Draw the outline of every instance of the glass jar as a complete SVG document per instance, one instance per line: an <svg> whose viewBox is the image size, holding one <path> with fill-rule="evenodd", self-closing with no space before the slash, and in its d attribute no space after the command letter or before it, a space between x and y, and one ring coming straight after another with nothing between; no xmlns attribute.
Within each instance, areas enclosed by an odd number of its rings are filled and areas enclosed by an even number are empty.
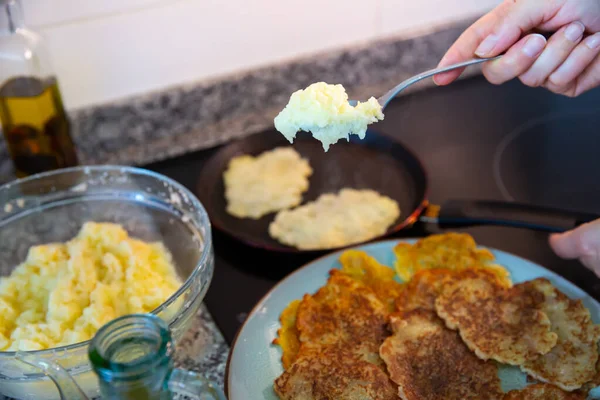
<svg viewBox="0 0 600 400"><path fill-rule="evenodd" d="M20 0L0 0L0 120L4 137L18 178L41 172L62 168L76 166L78 161L69 123L63 104L56 78L53 72L41 38L36 33L25 28Z"/></svg>
<svg viewBox="0 0 600 400"><path fill-rule="evenodd" d="M121 317L107 324L98 331L90 345L89 356L92 366L99 378L102 400L131 400L136 399L159 400L168 400L176 397L190 399L215 399L224 400L224 396L216 386L194 372L173 368L173 357L174 347L168 327L163 320L152 314L135 314Z"/></svg>

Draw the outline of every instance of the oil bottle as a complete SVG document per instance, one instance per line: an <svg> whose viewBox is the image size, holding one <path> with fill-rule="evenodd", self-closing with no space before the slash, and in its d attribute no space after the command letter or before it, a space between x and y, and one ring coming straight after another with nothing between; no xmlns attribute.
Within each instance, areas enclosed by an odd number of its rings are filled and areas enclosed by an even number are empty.
<svg viewBox="0 0 600 400"><path fill-rule="evenodd" d="M0 120L3 134L18 178L45 171L74 166L78 164L75 147L71 135L69 121L64 108L56 78L52 70L41 39L37 34L25 28L20 0L0 0Z"/></svg>

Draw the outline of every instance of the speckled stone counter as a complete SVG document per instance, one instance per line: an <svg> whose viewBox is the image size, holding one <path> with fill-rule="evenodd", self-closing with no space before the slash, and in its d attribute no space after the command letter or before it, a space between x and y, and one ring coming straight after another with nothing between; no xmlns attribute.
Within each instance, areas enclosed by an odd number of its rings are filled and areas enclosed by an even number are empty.
<svg viewBox="0 0 600 400"><path fill-rule="evenodd" d="M415 74L434 67L450 45L471 21L465 21L448 27L437 29L409 38L389 39L342 50L327 52L306 59L259 69L211 81L195 83L137 97L114 103L70 112L70 118L80 159L83 164L109 164L142 165L213 146L272 127L274 118L287 102L292 92L318 81L344 84L351 98L362 99L380 95L403 80ZM190 332L178 346L178 365L204 373L222 385L226 360L229 349L207 309L203 307ZM0 139L0 183L13 179L12 167L4 142ZM428 80L417 85L412 91L433 84ZM479 72L478 68L472 68L467 71L470 76Z"/></svg>
<svg viewBox="0 0 600 400"><path fill-rule="evenodd" d="M175 366L203 374L206 378L218 384L223 388L226 363L229 351L229 346L228 346L205 305L203 304L199 312L190 329L180 341L177 345L175 357Z"/></svg>

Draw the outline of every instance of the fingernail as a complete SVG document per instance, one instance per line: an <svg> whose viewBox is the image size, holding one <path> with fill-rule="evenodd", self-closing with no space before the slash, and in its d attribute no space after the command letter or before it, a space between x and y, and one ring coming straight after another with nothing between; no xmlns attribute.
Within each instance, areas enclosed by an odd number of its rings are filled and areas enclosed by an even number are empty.
<svg viewBox="0 0 600 400"><path fill-rule="evenodd" d="M574 22L569 25L565 30L564 34L567 39L572 42L576 42L582 37L585 30L585 26L580 22Z"/></svg>
<svg viewBox="0 0 600 400"><path fill-rule="evenodd" d="M593 50L597 49L600 45L600 33L595 33L597 34L592 35L585 39L585 45L589 48Z"/></svg>
<svg viewBox="0 0 600 400"><path fill-rule="evenodd" d="M490 33L478 47L475 52L476 55L481 57L485 56L491 52L494 48L498 42L498 36L495 35Z"/></svg>
<svg viewBox="0 0 600 400"><path fill-rule="evenodd" d="M534 34L527 40L522 49L522 52L526 55L530 57L535 57L541 53L544 48L546 44L546 40L543 36L538 34Z"/></svg>

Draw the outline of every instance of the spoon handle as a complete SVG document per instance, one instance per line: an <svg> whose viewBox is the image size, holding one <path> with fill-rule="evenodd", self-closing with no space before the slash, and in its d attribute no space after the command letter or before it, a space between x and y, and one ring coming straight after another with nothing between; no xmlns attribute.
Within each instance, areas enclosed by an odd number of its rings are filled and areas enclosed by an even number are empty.
<svg viewBox="0 0 600 400"><path fill-rule="evenodd" d="M502 55L489 58L475 58L470 60L444 67L432 69L421 73L410 78L402 82L398 85L379 98L378 99L379 104L384 108L386 107L390 100L397 96L402 91L411 85L429 77L442 73L484 62L495 60L501 57Z"/></svg>

